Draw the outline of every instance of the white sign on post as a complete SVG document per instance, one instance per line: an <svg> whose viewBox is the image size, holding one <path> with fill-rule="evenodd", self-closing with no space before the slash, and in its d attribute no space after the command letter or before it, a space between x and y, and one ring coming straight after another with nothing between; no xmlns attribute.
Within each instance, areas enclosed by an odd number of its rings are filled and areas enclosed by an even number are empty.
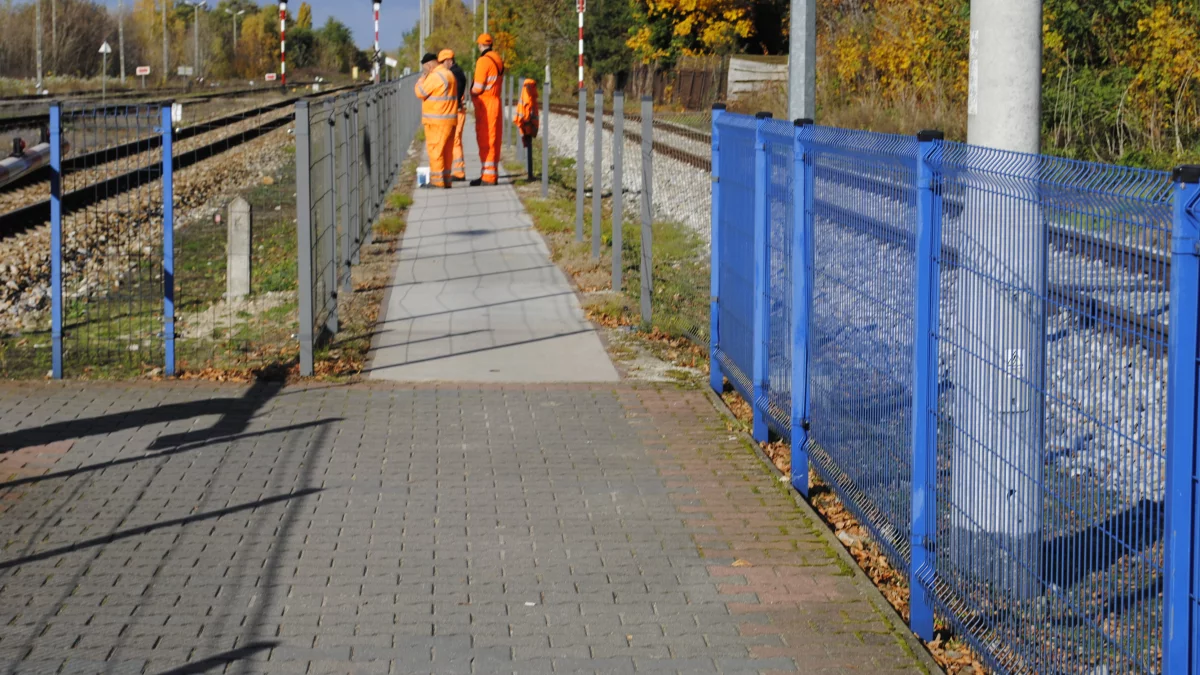
<svg viewBox="0 0 1200 675"><path fill-rule="evenodd" d="M389 67L394 68L398 66L398 61L391 57L385 57L385 64Z"/></svg>
<svg viewBox="0 0 1200 675"><path fill-rule="evenodd" d="M193 67L189 66L178 66L178 75L183 76L192 76L194 72Z"/></svg>
<svg viewBox="0 0 1200 675"><path fill-rule="evenodd" d="M277 73L266 73L264 77L265 81L275 81L277 78Z"/></svg>
<svg viewBox="0 0 1200 675"><path fill-rule="evenodd" d="M106 55L112 53L111 47L107 41L104 41L99 49L99 53Z"/></svg>
<svg viewBox="0 0 1200 675"><path fill-rule="evenodd" d="M148 66L138 66L135 71L136 75L144 77L149 75L151 72L151 68Z"/></svg>

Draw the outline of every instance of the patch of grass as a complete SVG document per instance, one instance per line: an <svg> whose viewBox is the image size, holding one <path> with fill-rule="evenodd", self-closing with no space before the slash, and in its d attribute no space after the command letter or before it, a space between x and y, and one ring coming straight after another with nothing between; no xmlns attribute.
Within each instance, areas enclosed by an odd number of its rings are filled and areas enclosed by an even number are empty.
<svg viewBox="0 0 1200 675"><path fill-rule="evenodd" d="M407 210L413 203L413 197L407 193L395 192L388 196L387 201L388 204L391 208L399 210Z"/></svg>
<svg viewBox="0 0 1200 675"><path fill-rule="evenodd" d="M388 214L380 217L374 227L375 232L380 236L390 238L395 237L403 233L406 225L405 220L400 216L396 214Z"/></svg>
<svg viewBox="0 0 1200 675"><path fill-rule="evenodd" d="M575 242L575 180L574 161L554 156L550 164L550 195L544 198L540 196L540 182L518 186L518 192L537 229L547 238L554 259L573 279L580 290L587 293L611 291L588 302L586 308L590 317L603 324L637 326L646 334L655 338L649 342L650 349L663 359L690 366L703 366L709 318L709 264L706 244L698 235L681 224L662 221L653 223L652 273L654 292L651 296L652 321L643 325L640 309L641 261L641 227L638 210L626 205L621 232L622 289L619 293L611 293L613 225L611 221L611 198L602 203L601 239L603 243L598 259L591 254L592 208L590 194L585 205L583 242ZM540 166L540 144L535 149L535 165Z"/></svg>

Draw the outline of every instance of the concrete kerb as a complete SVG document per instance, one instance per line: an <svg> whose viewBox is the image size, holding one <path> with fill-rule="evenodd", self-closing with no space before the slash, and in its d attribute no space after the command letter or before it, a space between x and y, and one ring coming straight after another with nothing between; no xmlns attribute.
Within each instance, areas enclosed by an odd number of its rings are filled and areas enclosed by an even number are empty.
<svg viewBox="0 0 1200 675"><path fill-rule="evenodd" d="M930 674L945 672L932 656L925 644L915 635L895 608L888 602L879 589L859 565L814 507L789 485L783 487L801 512L813 521L822 539L852 571L856 586L881 616L886 618L894 633L914 656L925 671ZM750 434L740 429L741 422L720 396L705 385L704 392L714 407L723 417L736 423L732 430L749 447L777 480L786 477L766 454Z"/></svg>

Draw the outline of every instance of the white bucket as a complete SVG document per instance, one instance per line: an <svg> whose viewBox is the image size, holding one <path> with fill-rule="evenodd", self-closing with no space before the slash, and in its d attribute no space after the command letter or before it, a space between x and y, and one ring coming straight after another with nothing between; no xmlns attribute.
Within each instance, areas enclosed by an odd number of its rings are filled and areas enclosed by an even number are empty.
<svg viewBox="0 0 1200 675"><path fill-rule="evenodd" d="M428 185L430 181L430 167L417 167L417 183L418 187Z"/></svg>

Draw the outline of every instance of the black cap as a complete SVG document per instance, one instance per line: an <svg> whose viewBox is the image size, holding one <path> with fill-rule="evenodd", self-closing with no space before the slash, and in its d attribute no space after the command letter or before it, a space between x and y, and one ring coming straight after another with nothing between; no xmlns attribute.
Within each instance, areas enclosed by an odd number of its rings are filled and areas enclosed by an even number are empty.
<svg viewBox="0 0 1200 675"><path fill-rule="evenodd" d="M769 112L762 111L755 114L756 119L770 119L774 116Z"/></svg>
<svg viewBox="0 0 1200 675"><path fill-rule="evenodd" d="M917 137L919 142L928 142L938 140L944 140L944 133L939 130L922 130L918 132Z"/></svg>
<svg viewBox="0 0 1200 675"><path fill-rule="evenodd" d="M809 126L814 124L813 119L809 118L798 118L793 121L794 126L799 127Z"/></svg>
<svg viewBox="0 0 1200 675"><path fill-rule="evenodd" d="M1172 181L1177 183L1192 184L1200 183L1200 165L1183 165L1175 168L1172 173Z"/></svg>
<svg viewBox="0 0 1200 675"><path fill-rule="evenodd" d="M419 64L423 65L430 61L436 61L438 57L434 54L428 52L423 55Z"/></svg>

